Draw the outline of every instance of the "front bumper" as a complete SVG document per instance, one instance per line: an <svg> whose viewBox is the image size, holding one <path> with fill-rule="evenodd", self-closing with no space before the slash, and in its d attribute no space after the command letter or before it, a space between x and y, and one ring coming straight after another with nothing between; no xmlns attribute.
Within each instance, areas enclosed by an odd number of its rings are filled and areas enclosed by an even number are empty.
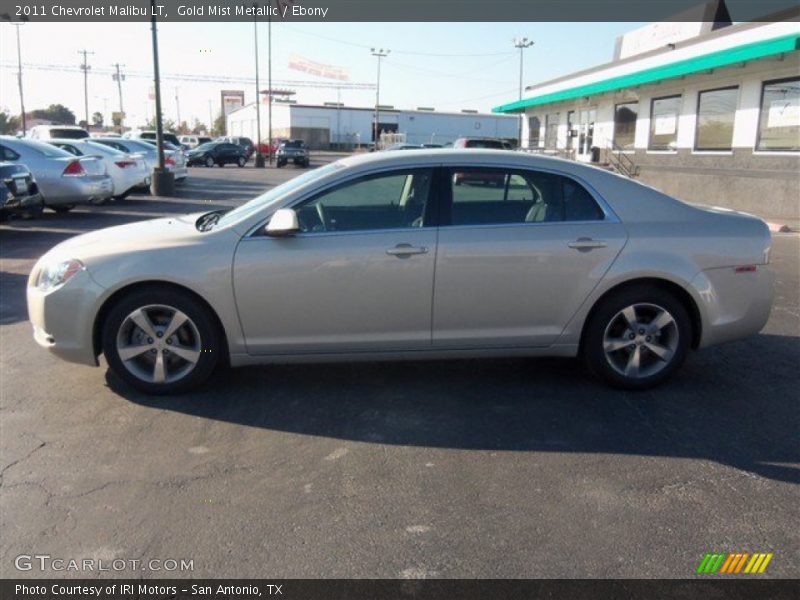
<svg viewBox="0 0 800 600"><path fill-rule="evenodd" d="M704 347L745 338L758 333L768 321L773 301L775 274L768 265L757 265L754 271L739 272L733 267L713 268L701 272L692 280L692 285L701 300L701 311L703 315L703 329L699 346Z"/></svg>
<svg viewBox="0 0 800 600"><path fill-rule="evenodd" d="M58 357L70 362L96 366L98 362L94 352L93 341L93 328L96 310L104 290L84 268L62 286L46 292L32 286L40 265L36 266L28 283L27 292L28 315L33 328L33 333L35 341Z"/></svg>

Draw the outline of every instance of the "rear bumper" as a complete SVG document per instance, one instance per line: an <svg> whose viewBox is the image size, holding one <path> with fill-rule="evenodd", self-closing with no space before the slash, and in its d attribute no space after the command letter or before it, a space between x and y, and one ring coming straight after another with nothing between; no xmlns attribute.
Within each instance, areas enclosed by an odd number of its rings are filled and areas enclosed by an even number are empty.
<svg viewBox="0 0 800 600"><path fill-rule="evenodd" d="M43 204L43 199L40 193L36 193L20 197L10 197L4 204L0 205L0 210L9 213L25 212L29 210L40 208Z"/></svg>
<svg viewBox="0 0 800 600"><path fill-rule="evenodd" d="M44 191L44 205L86 204L106 200L114 194L114 185L110 175L98 175L96 176L74 177L62 177L57 181L50 181Z"/></svg>
<svg viewBox="0 0 800 600"><path fill-rule="evenodd" d="M703 329L699 346L704 347L744 338L758 333L766 324L770 314L774 296L774 273L768 265L758 265L753 272L738 272L732 267L708 269L699 273L691 283L702 303Z"/></svg>

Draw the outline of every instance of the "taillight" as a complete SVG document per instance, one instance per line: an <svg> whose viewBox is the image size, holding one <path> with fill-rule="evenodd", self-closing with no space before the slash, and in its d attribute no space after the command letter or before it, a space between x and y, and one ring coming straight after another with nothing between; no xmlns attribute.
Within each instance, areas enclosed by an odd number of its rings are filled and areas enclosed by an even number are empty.
<svg viewBox="0 0 800 600"><path fill-rule="evenodd" d="M80 161L76 160L71 162L67 165L62 173L62 176L84 176L87 174L83 166Z"/></svg>
<svg viewBox="0 0 800 600"><path fill-rule="evenodd" d="M165 159L165 163L166 165L175 166L176 162L174 158L170 157L169 157Z"/></svg>
<svg viewBox="0 0 800 600"><path fill-rule="evenodd" d="M115 161L115 163L118 167L122 168L135 167L137 163L135 161L131 160L121 160L119 161Z"/></svg>

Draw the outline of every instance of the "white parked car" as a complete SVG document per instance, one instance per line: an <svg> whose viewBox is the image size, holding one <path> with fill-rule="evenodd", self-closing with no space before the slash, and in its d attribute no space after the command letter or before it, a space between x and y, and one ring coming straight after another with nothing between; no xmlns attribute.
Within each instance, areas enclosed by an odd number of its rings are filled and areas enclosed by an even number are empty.
<svg viewBox="0 0 800 600"><path fill-rule="evenodd" d="M198 146L208 142L212 141L212 137L208 136L196 135L184 135L179 137L180 145L188 149L192 149Z"/></svg>
<svg viewBox="0 0 800 600"><path fill-rule="evenodd" d="M100 158L104 161L108 173L112 179L114 188L112 196L116 199L123 199L133 191L137 189L146 188L150 182L150 173L143 157L135 154L128 154L92 140L51 139L46 142L77 156L95 156Z"/></svg>
<svg viewBox="0 0 800 600"><path fill-rule="evenodd" d="M29 129L26 136L27 138L47 141L47 140L56 138L65 139L84 139L90 137L89 131L81 127L72 125L38 125Z"/></svg>
<svg viewBox="0 0 800 600"><path fill-rule="evenodd" d="M105 138L97 138L93 141L132 155L140 157L144 160L147 166L148 173L152 173L153 168L158 165L158 155L156 145L145 140L133 139ZM184 181L188 175L188 171L185 154L181 151L176 149L169 149L165 146L165 167L174 174L176 182L180 183Z"/></svg>
<svg viewBox="0 0 800 600"><path fill-rule="evenodd" d="M35 341L66 360L95 366L101 352L116 375L146 393L179 392L201 384L220 362L238 365L263 363L473 357L543 356L582 357L591 371L615 386L638 390L659 384L675 373L690 351L759 333L771 311L774 275L769 267L770 233L764 221L732 211L695 207L611 172L573 162L509 151L438 149L353 156L307 172L233 210L158 219L96 231L64 241L41 258L30 275L26 292Z"/></svg>

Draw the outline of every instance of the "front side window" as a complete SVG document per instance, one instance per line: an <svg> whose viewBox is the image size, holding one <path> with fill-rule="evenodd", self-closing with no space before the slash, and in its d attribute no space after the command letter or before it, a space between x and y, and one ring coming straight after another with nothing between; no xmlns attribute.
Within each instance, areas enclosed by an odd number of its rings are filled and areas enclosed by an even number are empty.
<svg viewBox="0 0 800 600"><path fill-rule="evenodd" d="M800 77L779 81L765 82L762 91L757 150L778 151L800 151Z"/></svg>
<svg viewBox="0 0 800 600"><path fill-rule="evenodd" d="M425 218L425 211L428 201L433 172L429 169L418 169L366 177L334 187L297 207L298 218L302 232L328 232L361 231L423 227Z"/></svg>
<svg viewBox="0 0 800 600"><path fill-rule="evenodd" d="M734 122L738 95L738 87L727 88L700 92L698 99L697 126L695 144L695 150L730 150L732 146Z"/></svg>
<svg viewBox="0 0 800 600"><path fill-rule="evenodd" d="M635 146L635 133L638 114L638 102L628 102L615 105L614 130L614 144L618 147L624 150L633 150Z"/></svg>
<svg viewBox="0 0 800 600"><path fill-rule="evenodd" d="M677 138L678 122L681 100L681 95L668 97L653 99L651 105L649 150L665 151L677 149Z"/></svg>
<svg viewBox="0 0 800 600"><path fill-rule="evenodd" d="M532 171L511 171L502 169L460 168L454 170L451 175L452 205L450 220L452 225L487 225L596 220L603 220L603 212L586 189L570 178L555 174Z"/></svg>

